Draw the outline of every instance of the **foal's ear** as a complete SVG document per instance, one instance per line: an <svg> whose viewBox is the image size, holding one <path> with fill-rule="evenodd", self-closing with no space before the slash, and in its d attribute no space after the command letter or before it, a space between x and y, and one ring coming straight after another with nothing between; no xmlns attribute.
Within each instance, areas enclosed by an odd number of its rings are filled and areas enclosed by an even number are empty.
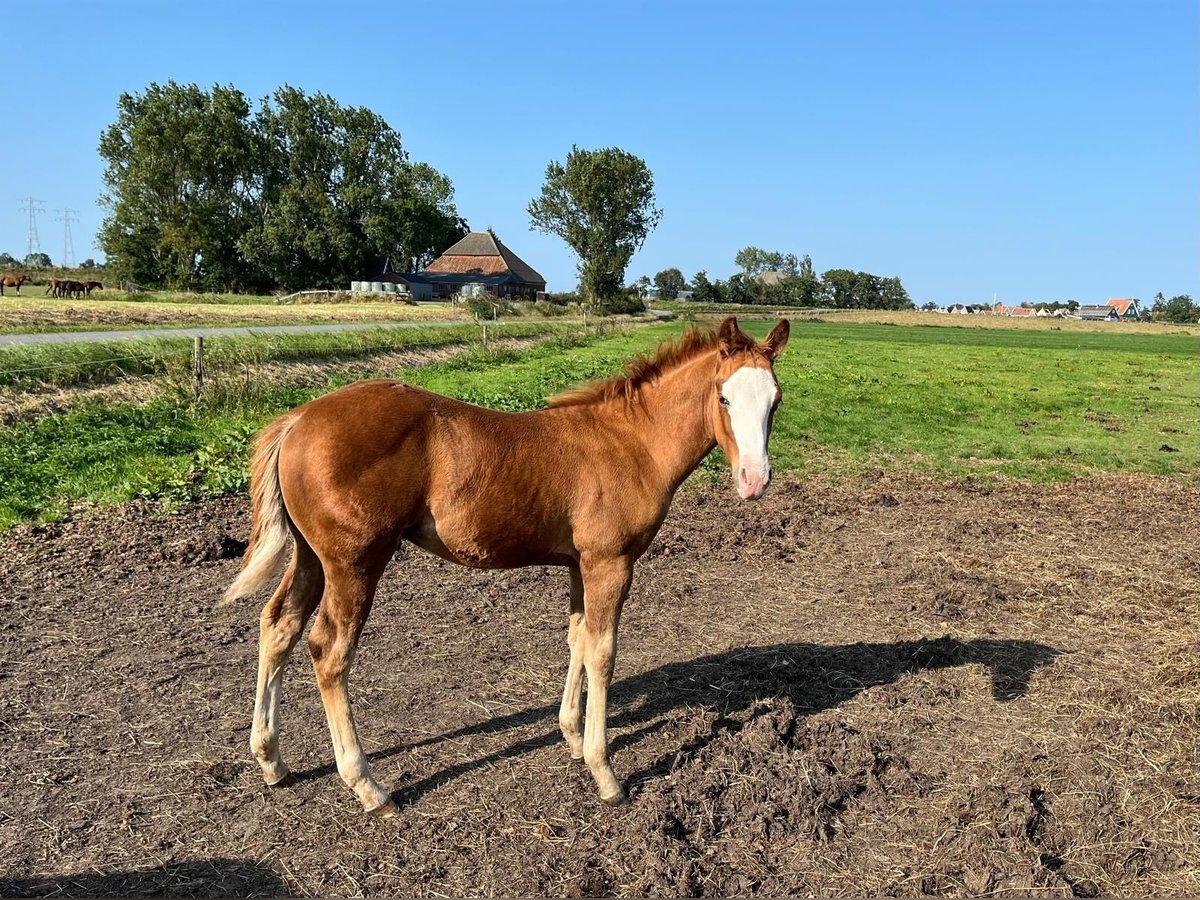
<svg viewBox="0 0 1200 900"><path fill-rule="evenodd" d="M740 330L735 316L729 316L720 325L718 331L718 336L722 351L726 353L733 352L739 345Z"/></svg>
<svg viewBox="0 0 1200 900"><path fill-rule="evenodd" d="M769 359L774 360L784 349L788 342L790 331L790 322L786 319L782 319L759 347Z"/></svg>

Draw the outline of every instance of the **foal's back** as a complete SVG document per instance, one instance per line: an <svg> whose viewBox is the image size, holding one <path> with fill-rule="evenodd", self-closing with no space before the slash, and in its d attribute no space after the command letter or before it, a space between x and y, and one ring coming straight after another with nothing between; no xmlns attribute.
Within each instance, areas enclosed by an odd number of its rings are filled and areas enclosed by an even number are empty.
<svg viewBox="0 0 1200 900"><path fill-rule="evenodd" d="M505 413L478 407L395 381L368 381L349 385L297 409L279 459L279 481L289 515L320 555L335 551L321 544L367 547L389 554L402 536L447 559L478 567L509 567L538 564L572 564L576 558L574 535L576 522L597 490L597 472L620 467L618 442L590 424L583 412L552 409L529 413ZM595 463L582 472L585 458Z"/></svg>

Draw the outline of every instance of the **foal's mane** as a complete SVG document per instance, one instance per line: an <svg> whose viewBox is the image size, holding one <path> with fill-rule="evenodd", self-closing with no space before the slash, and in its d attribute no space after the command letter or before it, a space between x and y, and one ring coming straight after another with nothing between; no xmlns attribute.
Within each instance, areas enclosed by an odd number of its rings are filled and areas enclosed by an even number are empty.
<svg viewBox="0 0 1200 900"><path fill-rule="evenodd" d="M622 374L603 380L591 382L569 389L548 399L550 407L560 407L595 404L617 399L633 401L641 388L662 374L714 348L720 342L717 328L702 330L692 327L677 339L661 342L651 354L634 356L624 363ZM753 340L739 332L735 333L748 344L747 349L755 346Z"/></svg>

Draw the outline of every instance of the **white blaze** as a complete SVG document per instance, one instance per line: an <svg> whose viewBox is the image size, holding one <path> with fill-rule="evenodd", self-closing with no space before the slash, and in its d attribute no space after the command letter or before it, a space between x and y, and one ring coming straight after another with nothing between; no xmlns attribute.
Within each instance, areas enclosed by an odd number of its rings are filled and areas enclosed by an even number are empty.
<svg viewBox="0 0 1200 900"><path fill-rule="evenodd" d="M770 471L767 449L769 417L778 389L774 376L768 369L751 366L745 366L738 369L724 382L721 392L726 402L732 429L738 448L741 466L751 479L768 480Z"/></svg>

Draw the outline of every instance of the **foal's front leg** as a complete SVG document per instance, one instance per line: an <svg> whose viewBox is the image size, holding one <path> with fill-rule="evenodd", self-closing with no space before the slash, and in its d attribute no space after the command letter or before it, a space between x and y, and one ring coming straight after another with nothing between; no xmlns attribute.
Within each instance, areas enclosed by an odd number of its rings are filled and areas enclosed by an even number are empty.
<svg viewBox="0 0 1200 900"><path fill-rule="evenodd" d="M568 636L569 662L559 714L560 728L567 743L570 755L574 759L583 759L584 720L581 700L584 668L581 636L583 628L584 588L582 577L578 569L570 569L570 614Z"/></svg>
<svg viewBox="0 0 1200 900"><path fill-rule="evenodd" d="M625 802L626 796L609 763L606 726L608 689L612 676L617 650L617 632L621 611L629 590L632 576L632 560L623 557L598 559L585 555L581 560L581 570L584 587L584 622L576 642L582 645L583 664L587 673L587 709L583 746L583 756L597 784L602 801L614 805Z"/></svg>

